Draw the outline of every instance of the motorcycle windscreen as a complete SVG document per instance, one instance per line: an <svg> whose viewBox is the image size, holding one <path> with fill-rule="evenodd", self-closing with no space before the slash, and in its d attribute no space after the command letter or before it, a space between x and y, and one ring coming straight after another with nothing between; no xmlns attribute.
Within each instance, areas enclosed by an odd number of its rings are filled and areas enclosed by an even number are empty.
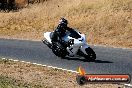
<svg viewBox="0 0 132 88"><path fill-rule="evenodd" d="M81 37L77 32L73 30L74 31L71 31L69 36L76 39L81 38Z"/></svg>

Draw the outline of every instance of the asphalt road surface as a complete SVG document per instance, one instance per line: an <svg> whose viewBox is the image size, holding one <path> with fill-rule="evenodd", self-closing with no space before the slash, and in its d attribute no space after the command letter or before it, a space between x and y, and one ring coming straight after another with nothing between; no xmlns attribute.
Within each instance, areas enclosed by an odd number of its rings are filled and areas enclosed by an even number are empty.
<svg viewBox="0 0 132 88"><path fill-rule="evenodd" d="M13 59L17 59L23 61L21 60L32 62L46 65L50 65L61 68L72 70L76 71L79 66L82 66L86 71L86 72L91 74L96 73L111 74L130 74L132 77L132 50L117 48L106 47L96 46L91 46L96 53L97 54L97 58L95 62L86 62L81 59L73 58L62 59L58 57L55 56L49 48L40 41L35 41L17 40L12 40L0 39L0 57L8 58Z"/></svg>

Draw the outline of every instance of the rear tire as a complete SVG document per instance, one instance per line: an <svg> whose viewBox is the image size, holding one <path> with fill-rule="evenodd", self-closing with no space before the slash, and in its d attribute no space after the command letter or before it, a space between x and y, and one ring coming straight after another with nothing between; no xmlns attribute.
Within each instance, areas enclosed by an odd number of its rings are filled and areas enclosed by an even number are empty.
<svg viewBox="0 0 132 88"><path fill-rule="evenodd" d="M89 61L95 61L96 57L96 55L92 48L88 47L90 48L86 48L85 50L87 54L85 57L86 60Z"/></svg>
<svg viewBox="0 0 132 88"><path fill-rule="evenodd" d="M52 48L52 52L57 56L62 58L66 58L65 57L67 54L65 48L59 43L57 43L53 45Z"/></svg>

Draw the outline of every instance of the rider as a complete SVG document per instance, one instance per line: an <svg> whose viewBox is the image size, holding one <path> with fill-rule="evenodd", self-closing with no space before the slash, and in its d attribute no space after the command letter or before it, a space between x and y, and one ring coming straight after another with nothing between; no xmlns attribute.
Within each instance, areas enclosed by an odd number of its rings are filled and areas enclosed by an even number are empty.
<svg viewBox="0 0 132 88"><path fill-rule="evenodd" d="M73 29L68 27L67 24L68 26L68 22L65 18L61 18L59 21L59 24L53 33L51 40L53 44L54 43L58 42L66 48L69 44L68 43L68 42L63 41L62 38L63 37L65 36L66 31L72 31Z"/></svg>

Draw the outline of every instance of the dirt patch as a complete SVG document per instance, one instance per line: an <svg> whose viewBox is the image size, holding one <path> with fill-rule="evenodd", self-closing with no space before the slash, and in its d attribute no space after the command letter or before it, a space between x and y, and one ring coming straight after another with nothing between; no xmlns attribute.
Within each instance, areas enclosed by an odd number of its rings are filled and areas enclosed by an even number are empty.
<svg viewBox="0 0 132 88"><path fill-rule="evenodd" d="M84 88L116 88L120 87L120 88L124 87L122 85L112 84L88 84L81 86L79 86L76 82L76 75L78 74L74 73L68 72L56 69L44 67L43 66L39 66L31 64L24 63L20 62L15 62L7 60L4 60L0 59L0 75L14 79L18 82L24 84L22 85L28 86L25 88L29 88L27 87L32 86L32 88L69 88L67 87L72 88L81 88L79 87Z"/></svg>

